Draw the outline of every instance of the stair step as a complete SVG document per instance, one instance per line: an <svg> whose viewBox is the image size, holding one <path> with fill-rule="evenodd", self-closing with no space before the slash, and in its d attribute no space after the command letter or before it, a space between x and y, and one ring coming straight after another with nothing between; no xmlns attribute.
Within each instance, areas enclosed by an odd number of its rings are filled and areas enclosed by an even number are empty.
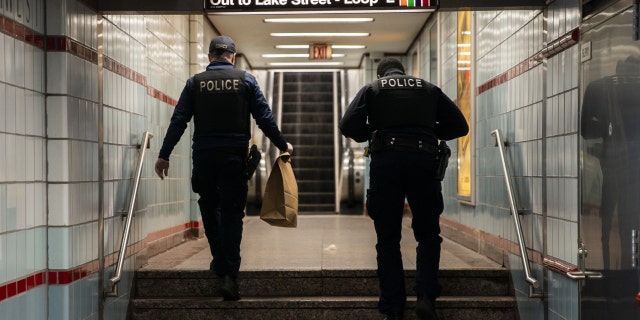
<svg viewBox="0 0 640 320"><path fill-rule="evenodd" d="M304 134L300 133L299 134L289 135L285 136L286 140L294 145L294 149L301 145L313 145L311 146L320 145L328 145L333 147L333 143L334 139L333 133L308 133Z"/></svg>
<svg viewBox="0 0 640 320"><path fill-rule="evenodd" d="M257 314L261 320L282 319L334 320L353 319L363 320L374 319L380 319L381 316L377 309L378 298L370 296L362 297L338 297L296 297L262 298L244 297L240 300L235 302L225 302L218 297L210 298L150 299L137 299L132 301L133 318L137 320L158 319L207 319L211 320L224 319L255 319ZM438 299L435 310L442 319L477 319L510 320L516 319L516 302L514 297L449 297L445 296ZM409 297L406 306L405 319L409 320L416 319L414 312L416 302L414 297Z"/></svg>
<svg viewBox="0 0 640 320"><path fill-rule="evenodd" d="M296 101L294 102L303 101L308 101L329 102L333 102L333 89L326 91L322 91L316 86L314 91L287 91L282 93L282 101L287 102Z"/></svg>
<svg viewBox="0 0 640 320"><path fill-rule="evenodd" d="M333 84L332 79L328 79L328 81L319 81L315 82L301 81L290 82L288 81L283 84L283 93L290 92L300 91L305 92L333 92Z"/></svg>
<svg viewBox="0 0 640 320"><path fill-rule="evenodd" d="M333 121L328 123L310 123L300 124L290 123L292 124L286 123L281 124L281 130L283 135L287 136L293 134L309 134L313 133L317 134L322 133L334 133L333 126Z"/></svg>
<svg viewBox="0 0 640 320"><path fill-rule="evenodd" d="M290 112L308 112L329 111L333 110L333 101L313 101L310 100L306 101L282 101L282 107L283 113Z"/></svg>
<svg viewBox="0 0 640 320"><path fill-rule="evenodd" d="M294 173L297 181L323 180L328 180L333 182L334 178L334 174L332 169L324 168L318 168L314 170L313 168L302 168L293 166Z"/></svg>
<svg viewBox="0 0 640 320"><path fill-rule="evenodd" d="M333 72L286 72L282 75L284 75L283 82L287 83L296 82L317 82L315 83L322 82L333 82Z"/></svg>
<svg viewBox="0 0 640 320"><path fill-rule="evenodd" d="M243 295L257 297L305 296L378 296L379 292L376 270L315 270L313 271L241 271L238 280L239 290ZM187 271L172 271L145 270L136 272L136 290L138 298L149 298L172 297L180 298L189 297L207 297L216 295L215 289L218 285L218 278L211 272L207 270ZM439 280L443 288L443 296L496 296L509 295L510 291L508 276L508 271L501 269L447 269L439 271ZM408 293L412 293L415 274L415 270L407 270L404 275Z"/></svg>
<svg viewBox="0 0 640 320"><path fill-rule="evenodd" d="M303 125L310 123L329 123L333 122L333 112L285 112L282 115L282 123L297 123Z"/></svg>
<svg viewBox="0 0 640 320"><path fill-rule="evenodd" d="M301 192L327 192L334 191L335 187L333 181L319 180L305 180L303 181L297 181L299 194Z"/></svg>
<svg viewBox="0 0 640 320"><path fill-rule="evenodd" d="M291 164L293 168L321 168L319 167L332 168L334 165L334 159L332 153L329 157L313 156L301 156L297 155L297 149L294 143L294 154L291 158Z"/></svg>
<svg viewBox="0 0 640 320"><path fill-rule="evenodd" d="M326 146L328 145L318 145L314 146L306 145L294 145L294 152L301 155L303 154L306 156L323 158L328 157L333 158L334 152L334 148L332 145ZM333 169L333 162L331 165L327 167Z"/></svg>

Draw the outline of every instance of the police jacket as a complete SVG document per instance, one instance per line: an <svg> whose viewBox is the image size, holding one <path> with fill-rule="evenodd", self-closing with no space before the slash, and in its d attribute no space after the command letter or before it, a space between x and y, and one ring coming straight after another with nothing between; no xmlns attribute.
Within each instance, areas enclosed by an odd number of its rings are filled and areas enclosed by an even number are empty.
<svg viewBox="0 0 640 320"><path fill-rule="evenodd" d="M363 142L370 139L373 131L414 136L423 140L435 146L438 140L449 140L466 135L469 130L468 124L460 110L438 87L422 79L405 75L401 70L391 69L379 79L363 87L357 94L348 107L340 122L339 127L343 135L358 142Z"/></svg>
<svg viewBox="0 0 640 320"><path fill-rule="evenodd" d="M275 122L268 104L254 76L246 72L235 70L233 64L226 60L211 61L204 72L188 79L175 108L158 158L168 160L173 149L180 139L192 117L195 117L196 129L194 133L192 149L197 150L222 147L248 147L248 142L250 138L249 121L249 114L254 118L258 126L271 141L282 151L287 150L287 143Z"/></svg>

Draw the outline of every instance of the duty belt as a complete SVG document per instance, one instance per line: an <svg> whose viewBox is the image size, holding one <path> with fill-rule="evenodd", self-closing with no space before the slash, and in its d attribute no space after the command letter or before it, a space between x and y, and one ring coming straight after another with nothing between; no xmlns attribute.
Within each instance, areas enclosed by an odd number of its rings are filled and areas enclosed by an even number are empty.
<svg viewBox="0 0 640 320"><path fill-rule="evenodd" d="M437 147L432 145L421 139L417 138L397 136L390 136L388 137L376 137L372 143L370 148L373 153L383 150L388 149L392 149L410 151L420 151L427 152L436 156L437 152Z"/></svg>

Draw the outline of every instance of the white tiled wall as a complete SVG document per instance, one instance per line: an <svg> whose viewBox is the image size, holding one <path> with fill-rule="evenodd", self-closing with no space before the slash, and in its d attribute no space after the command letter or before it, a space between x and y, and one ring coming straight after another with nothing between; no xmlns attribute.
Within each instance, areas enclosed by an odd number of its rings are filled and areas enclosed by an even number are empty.
<svg viewBox="0 0 640 320"><path fill-rule="evenodd" d="M501 165L495 147L495 141L489 132L500 128L504 140L509 142L508 152L512 167L517 196L521 206L533 214L521 217L528 249L577 265L578 163L578 67L577 47L573 47L505 83L497 85L477 96L475 101L474 138L476 142L476 207L461 205L456 198L456 180L447 179L443 188L446 194L445 217L510 241L516 241ZM516 66L542 49L545 43L556 39L579 25L580 5L577 0L554 1L546 11L474 11L475 47L475 81L478 86ZM518 267L521 263L518 256L511 256L515 284L521 304L520 315L522 319L541 319L547 311L555 319L576 319L578 298L576 283L548 272L554 295L549 292L549 309L528 299L528 288ZM456 13L439 13L441 36L441 87L450 96L456 95L455 52ZM534 277L544 279L541 266L534 265ZM568 297L556 293L573 294Z"/></svg>
<svg viewBox="0 0 640 320"><path fill-rule="evenodd" d="M46 257L46 189L45 179L46 165L46 148L44 124L45 107L44 88L44 50L0 32L0 285L45 270L47 266ZM46 319L46 305L41 303L46 295L46 286L40 286L30 292L0 304L0 319L20 318ZM23 1L3 2L0 9L0 15L20 23L33 30L41 33L44 29L43 1L30 1L29 6Z"/></svg>
<svg viewBox="0 0 640 320"><path fill-rule="evenodd" d="M0 284L47 269L70 269L96 260L98 249L97 227L99 190L98 173L98 65L65 52L45 52L6 34L0 34ZM446 217L506 239L515 240L502 174L490 131L499 127L510 142L518 195L523 205L535 214L523 218L527 243L532 250L542 252L544 242L549 256L575 263L577 235L577 140L578 71L577 48L572 48L521 75L478 96L475 101L476 207L463 206L457 201L455 179L448 177L443 187L446 195ZM176 226L195 219L190 190L190 140L187 133L174 151L169 179L159 182L152 168L173 110L172 106L147 95L147 86L177 99L188 76L202 70L206 64L205 50L213 33L203 22L202 17L170 16L108 15L102 20L105 56L146 77L146 86L104 69L104 205L107 254L114 252L119 245L123 221L119 217L128 205L128 193L143 131L151 131L154 135L144 168L131 242L141 241L150 233ZM480 11L475 13L475 83L481 84L511 68L539 51L544 44L579 26L579 0L553 1L547 11ZM71 319L95 319L97 310L97 275L93 275L68 285L41 286L22 295L0 302L0 319L28 318ZM47 0L47 33L52 36L66 36L90 48L97 49L98 16L87 6L76 0ZM440 85L449 96L456 97L456 13L440 13L438 19L440 34ZM575 284L549 273L549 281L553 283L548 312L558 319L575 319L577 295ZM29 14L24 13L25 0L17 0L10 9L5 1L0 1L0 14L42 33L45 29L44 0L30 1ZM121 297L106 301L108 319L124 319L133 262L130 258L126 264ZM428 36L422 34L419 61L422 72L428 71ZM366 83L375 77L375 65L366 59L361 76ZM525 319L539 319L540 307L528 305L520 315ZM520 293L526 288L520 280L515 281ZM45 98L45 86L51 95Z"/></svg>
<svg viewBox="0 0 640 320"><path fill-rule="evenodd" d="M68 52L54 51L47 53L19 39L0 33L0 285L34 273L49 270L70 270L96 261L98 251L99 171L98 144L99 113L97 64ZM187 78L191 75L190 66L206 66L206 55L198 54L190 61L190 47L201 50L209 44L203 37L203 17L176 16L110 16L103 18L104 56L143 76L147 83L138 83L108 70L103 70L104 182L104 206L107 255L120 246L123 222L120 216L128 207L131 181L139 153L137 146L147 130L154 134L144 167L130 243L141 241L150 233L185 224L193 219L190 215L190 138L187 134L174 150L170 178L160 183L152 169L174 107L148 95L148 87L157 90L173 99L177 99ZM97 319L97 274L66 285L41 286L0 303L0 319L24 318L35 319ZM98 15L83 3L75 0L51 0L46 3L47 33L53 37L67 37L95 51L98 47ZM44 0L29 1L30 13L21 12L26 0L0 2L0 14L44 34ZM105 301L107 319L125 319L133 262L128 258L119 290L121 297ZM199 28L199 32L190 32L190 26ZM44 98L45 85L50 95Z"/></svg>

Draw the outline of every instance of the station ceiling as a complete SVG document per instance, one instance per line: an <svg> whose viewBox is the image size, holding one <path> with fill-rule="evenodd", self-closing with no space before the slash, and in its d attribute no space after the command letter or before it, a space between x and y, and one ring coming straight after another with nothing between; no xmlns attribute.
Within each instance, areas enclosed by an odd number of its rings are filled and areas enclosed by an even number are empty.
<svg viewBox="0 0 640 320"><path fill-rule="evenodd" d="M543 8L547 0L428 0L175 0L171 1L145 0L97 0L98 11L108 13L206 14L213 27L218 31L233 38L239 53L245 56L251 67L257 69L358 68L366 57L394 54L406 54L432 15L439 10L477 10L526 9ZM317 52L328 54L323 48L330 47L332 56L321 56L315 60L307 56L310 52L307 47L280 49L277 45L315 46ZM327 21L285 22L267 22L272 19L324 18ZM370 19L366 22L351 22L339 21L346 18ZM399 10L389 7L389 3L406 6ZM362 47L356 49L340 47L352 45ZM293 6L294 1L303 5ZM415 7L407 9L407 3ZM242 8L241 3L250 4Z"/></svg>
<svg viewBox="0 0 640 320"><path fill-rule="evenodd" d="M427 12L413 13L378 13L340 14L328 12L316 14L275 15L269 14L239 16L211 14L207 16L218 31L233 38L239 51L245 56L253 68L349 68L357 68L361 64L361 60L370 54L375 55L396 53L403 54L408 50L432 13ZM326 59L309 59L309 48L276 48L282 45L294 45L303 46L317 44L317 50L322 50L324 44L331 48L331 53L334 57L327 56ZM277 19L279 18L319 18L328 19L328 22L290 23L269 23L267 19ZM333 22L346 18L365 18L372 20L368 22ZM282 33L311 33L317 35L273 36ZM356 33L364 36L338 36L346 33ZM337 35L318 35L318 33L334 33ZM340 46L361 46L357 48L342 47Z"/></svg>

